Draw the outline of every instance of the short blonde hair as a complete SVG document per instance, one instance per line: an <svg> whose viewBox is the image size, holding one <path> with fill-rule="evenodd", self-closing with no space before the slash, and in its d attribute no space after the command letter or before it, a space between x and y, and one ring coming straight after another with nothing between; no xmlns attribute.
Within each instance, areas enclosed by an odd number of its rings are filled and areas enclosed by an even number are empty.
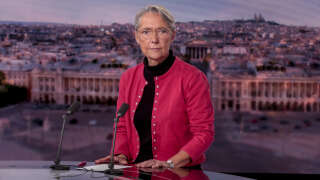
<svg viewBox="0 0 320 180"><path fill-rule="evenodd" d="M175 29L175 22L174 18L168 10L162 6L158 5L151 5L147 6L141 10L140 11L135 17L135 30L139 30L138 29L140 25L140 19L145 13L150 12L157 13L161 15L161 16L165 21L168 25L172 32L173 31L174 33Z"/></svg>

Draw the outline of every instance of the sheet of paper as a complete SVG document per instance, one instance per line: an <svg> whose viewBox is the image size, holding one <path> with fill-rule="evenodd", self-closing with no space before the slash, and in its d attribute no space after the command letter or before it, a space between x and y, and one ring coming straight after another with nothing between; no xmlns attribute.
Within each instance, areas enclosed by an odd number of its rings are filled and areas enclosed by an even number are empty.
<svg viewBox="0 0 320 180"><path fill-rule="evenodd" d="M99 165L87 166L86 166L81 169L88 170L98 172L104 171L109 169L108 164L97 164ZM114 169L122 169L131 167L132 166L118 165L114 165Z"/></svg>

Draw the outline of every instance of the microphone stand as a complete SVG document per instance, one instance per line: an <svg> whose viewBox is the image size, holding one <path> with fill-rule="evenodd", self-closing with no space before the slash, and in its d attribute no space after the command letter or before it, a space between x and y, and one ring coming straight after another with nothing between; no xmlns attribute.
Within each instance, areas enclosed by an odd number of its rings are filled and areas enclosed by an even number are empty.
<svg viewBox="0 0 320 180"><path fill-rule="evenodd" d="M62 127L60 135L60 140L59 144L56 158L53 165L50 166L51 169L58 170L69 170L71 166L69 165L61 165L60 163L61 159L60 161L62 146L63 138L65 126L67 120L67 116L72 114L79 109L80 105L81 104L77 101L75 101L68 109L66 113L62 115L63 121Z"/></svg>
<svg viewBox="0 0 320 180"><path fill-rule="evenodd" d="M50 168L56 170L68 170L70 169L70 165L61 165L60 162L61 160L60 159L62 147L62 144L64 132L66 120L66 118L68 114L67 112L67 114L63 114L62 119L63 117L63 122L61 131L60 135L60 139L57 153L56 158L54 162L54 165L51 165Z"/></svg>
<svg viewBox="0 0 320 180"><path fill-rule="evenodd" d="M114 169L114 157L115 143L117 127L117 123L118 123L120 117L118 113L118 115L115 119L114 117L115 127L113 134L112 151L111 157L109 165L108 164L109 169L105 170L104 173L106 174L120 176L123 174L122 170L116 169Z"/></svg>

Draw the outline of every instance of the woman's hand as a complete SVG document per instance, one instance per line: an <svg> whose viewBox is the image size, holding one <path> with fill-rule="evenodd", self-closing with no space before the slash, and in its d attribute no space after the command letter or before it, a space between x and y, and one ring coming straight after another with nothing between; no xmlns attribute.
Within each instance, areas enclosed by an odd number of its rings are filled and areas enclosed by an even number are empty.
<svg viewBox="0 0 320 180"><path fill-rule="evenodd" d="M128 161L126 156L122 154L118 154L120 155L115 155L114 157L114 161L115 163L124 164L128 164ZM97 160L95 160L95 164L98 164L107 163L111 161L111 155L108 155L108 156L101 158Z"/></svg>
<svg viewBox="0 0 320 180"><path fill-rule="evenodd" d="M140 163L136 164L136 167L141 168L169 168L169 164L165 161L162 161L154 159L149 159L151 160L144 161Z"/></svg>

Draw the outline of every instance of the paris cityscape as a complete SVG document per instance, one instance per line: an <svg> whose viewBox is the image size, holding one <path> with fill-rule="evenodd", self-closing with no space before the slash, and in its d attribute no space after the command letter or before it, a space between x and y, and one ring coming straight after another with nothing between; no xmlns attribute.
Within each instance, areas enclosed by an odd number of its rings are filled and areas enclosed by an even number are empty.
<svg viewBox="0 0 320 180"><path fill-rule="evenodd" d="M262 14L256 13L249 19L192 21L176 23L177 34L172 46L174 55L198 68L206 75L210 85L211 96L215 111L215 126L216 134L215 141L207 152L207 162L203 165L205 169L222 172L319 173L320 126L320 27L286 25L265 19ZM113 23L109 25L80 25L57 23L41 23L0 21L0 97L4 99L10 92L10 86L18 88L15 98L6 97L6 101L0 102L0 147L0 160L54 160L56 151L61 124L61 116L74 101L81 102L81 108L69 120L66 128L62 160L92 161L107 154L111 146L113 120L118 92L118 85L121 75L125 70L142 62L143 55L134 39L134 26L130 23ZM13 98L16 102L12 103Z"/></svg>

